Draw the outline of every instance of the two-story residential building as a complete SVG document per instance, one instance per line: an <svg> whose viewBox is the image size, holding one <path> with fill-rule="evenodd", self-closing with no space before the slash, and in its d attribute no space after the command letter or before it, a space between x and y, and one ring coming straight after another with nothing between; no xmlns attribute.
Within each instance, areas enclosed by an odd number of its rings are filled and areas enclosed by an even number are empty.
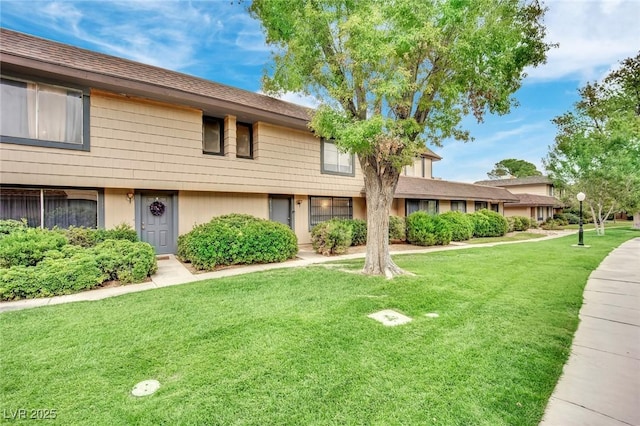
<svg viewBox="0 0 640 426"><path fill-rule="evenodd" d="M552 180L545 176L530 176L532 177L489 180L474 182L479 185L505 188L519 199L517 202L509 202L504 204L504 211L506 216L525 216L537 221L541 222L554 215L562 209L562 205L556 197L554 185Z"/></svg>
<svg viewBox="0 0 640 426"><path fill-rule="evenodd" d="M0 115L0 218L26 218L31 227L71 226L112 227L122 223L129 224L160 253L174 253L178 236L220 214L244 213L279 221L293 228L301 243L309 243L311 226L331 218L366 218L362 173L354 156L339 152L333 143L316 137L308 130L309 112L307 108L207 80L7 30L0 29L1 82ZM501 211L502 202L514 199L506 190L432 179L432 162L441 158L429 151L408 168L398 187L393 213L403 215L419 209L437 212L487 207Z"/></svg>

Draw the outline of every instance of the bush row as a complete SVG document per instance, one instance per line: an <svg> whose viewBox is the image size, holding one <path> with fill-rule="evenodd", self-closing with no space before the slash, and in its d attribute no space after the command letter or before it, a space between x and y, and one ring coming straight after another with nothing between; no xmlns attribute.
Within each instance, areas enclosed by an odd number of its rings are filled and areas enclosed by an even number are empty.
<svg viewBox="0 0 640 426"><path fill-rule="evenodd" d="M15 221L0 221L0 296L0 300L51 296L71 293L95 287L108 280L118 280L123 283L140 282L157 270L155 252L152 246L146 243L130 241L131 233L125 224L102 234L121 239L107 239L87 247L83 244L71 244L65 235L67 231L30 228L16 225ZM76 231L83 228L76 228L75 236L81 232L85 235L101 235L97 232Z"/></svg>
<svg viewBox="0 0 640 426"><path fill-rule="evenodd" d="M210 270L222 265L246 264L280 262L294 257L298 249L296 235L290 228L283 224L242 214L232 214L213 218L210 222L196 226L188 233L178 237L178 257L184 261L189 262L196 268L202 270Z"/></svg>
<svg viewBox="0 0 640 426"><path fill-rule="evenodd" d="M530 218L523 216L514 216L506 218L508 222L508 232L519 231L525 231L529 229L533 226L532 221Z"/></svg>

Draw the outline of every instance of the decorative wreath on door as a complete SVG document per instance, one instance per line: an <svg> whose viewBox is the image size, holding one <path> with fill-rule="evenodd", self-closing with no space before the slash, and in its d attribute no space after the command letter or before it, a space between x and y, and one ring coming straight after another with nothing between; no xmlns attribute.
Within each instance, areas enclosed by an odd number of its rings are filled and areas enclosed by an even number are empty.
<svg viewBox="0 0 640 426"><path fill-rule="evenodd" d="M161 216L164 214L166 206L160 201L157 200L150 204L149 208L152 215L157 216Z"/></svg>

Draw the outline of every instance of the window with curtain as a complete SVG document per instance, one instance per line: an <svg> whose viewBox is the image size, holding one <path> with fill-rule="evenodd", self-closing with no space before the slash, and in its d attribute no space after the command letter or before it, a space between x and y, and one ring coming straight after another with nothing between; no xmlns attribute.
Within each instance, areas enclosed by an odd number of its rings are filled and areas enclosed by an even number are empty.
<svg viewBox="0 0 640 426"><path fill-rule="evenodd" d="M97 228L98 206L98 194L97 190L71 189L0 188L0 219L13 219L17 220L26 219L29 226L51 228L56 227L65 229L71 226ZM41 222L44 217L44 224Z"/></svg>
<svg viewBox="0 0 640 426"><path fill-rule="evenodd" d="M334 218L347 219L353 219L353 207L352 198L324 197L311 196L310 199L310 228L320 223Z"/></svg>
<svg viewBox="0 0 640 426"><path fill-rule="evenodd" d="M408 216L413 213L417 211L422 211L431 214L437 214L439 211L439 205L438 200L428 199L406 199L406 215Z"/></svg>
<svg viewBox="0 0 640 426"><path fill-rule="evenodd" d="M203 153L207 154L222 155L224 154L223 121L219 119L210 117L203 117Z"/></svg>
<svg viewBox="0 0 640 426"><path fill-rule="evenodd" d="M323 139L322 138L321 147L321 156L322 160L321 169L322 173L354 176L355 164L354 154L340 152L337 147L333 142Z"/></svg>
<svg viewBox="0 0 640 426"><path fill-rule="evenodd" d="M3 77L0 81L0 113L0 132L5 142L20 142L37 141L79 145L83 145L85 135L83 122L84 104L83 91L40 83L18 80Z"/></svg>
<svg viewBox="0 0 640 426"><path fill-rule="evenodd" d="M475 211L478 211L482 209L487 209L488 207L488 203L483 201L475 201L474 205Z"/></svg>
<svg viewBox="0 0 640 426"><path fill-rule="evenodd" d="M236 156L243 158L253 158L253 151L252 128L250 124L237 123L236 130Z"/></svg>
<svg viewBox="0 0 640 426"><path fill-rule="evenodd" d="M451 201L451 211L458 211L464 213L466 213L466 201L462 200L453 200L455 201Z"/></svg>

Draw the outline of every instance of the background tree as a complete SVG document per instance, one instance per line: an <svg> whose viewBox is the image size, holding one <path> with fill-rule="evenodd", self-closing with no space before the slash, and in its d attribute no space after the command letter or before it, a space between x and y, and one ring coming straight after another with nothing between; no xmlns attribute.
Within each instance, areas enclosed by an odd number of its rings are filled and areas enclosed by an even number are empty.
<svg viewBox="0 0 640 426"><path fill-rule="evenodd" d="M542 175L542 173L538 170L534 164L524 160L514 159L505 159L495 164L494 169L487 173L488 177L491 179L500 179L513 177L514 178L519 178Z"/></svg>
<svg viewBox="0 0 640 426"><path fill-rule="evenodd" d="M638 227L640 204L640 55L622 61L622 67L605 78L602 83L594 82L579 90L581 98L575 105L573 110L553 119L558 129L556 140L544 162L545 166L555 180L576 192L583 191L587 197L585 201L595 220L599 234L604 234L604 221L613 211L634 211L634 222Z"/></svg>
<svg viewBox="0 0 640 426"><path fill-rule="evenodd" d="M428 142L437 145L446 138L468 141L470 134L459 126L462 118L472 113L479 122L487 111L500 114L507 113L514 102L510 95L520 87L524 67L543 63L549 46L543 42L545 30L541 22L545 9L536 1L508 0L394 0L254 0L248 9L263 25L267 42L274 47L273 61L263 80L264 90L268 93L295 91L314 95L324 103L314 113L310 126L319 137L333 138L340 149L357 154L364 176L367 205L368 238L364 273L391 275L403 273L390 258L388 247L388 223L389 211L402 167L413 162Z"/></svg>

